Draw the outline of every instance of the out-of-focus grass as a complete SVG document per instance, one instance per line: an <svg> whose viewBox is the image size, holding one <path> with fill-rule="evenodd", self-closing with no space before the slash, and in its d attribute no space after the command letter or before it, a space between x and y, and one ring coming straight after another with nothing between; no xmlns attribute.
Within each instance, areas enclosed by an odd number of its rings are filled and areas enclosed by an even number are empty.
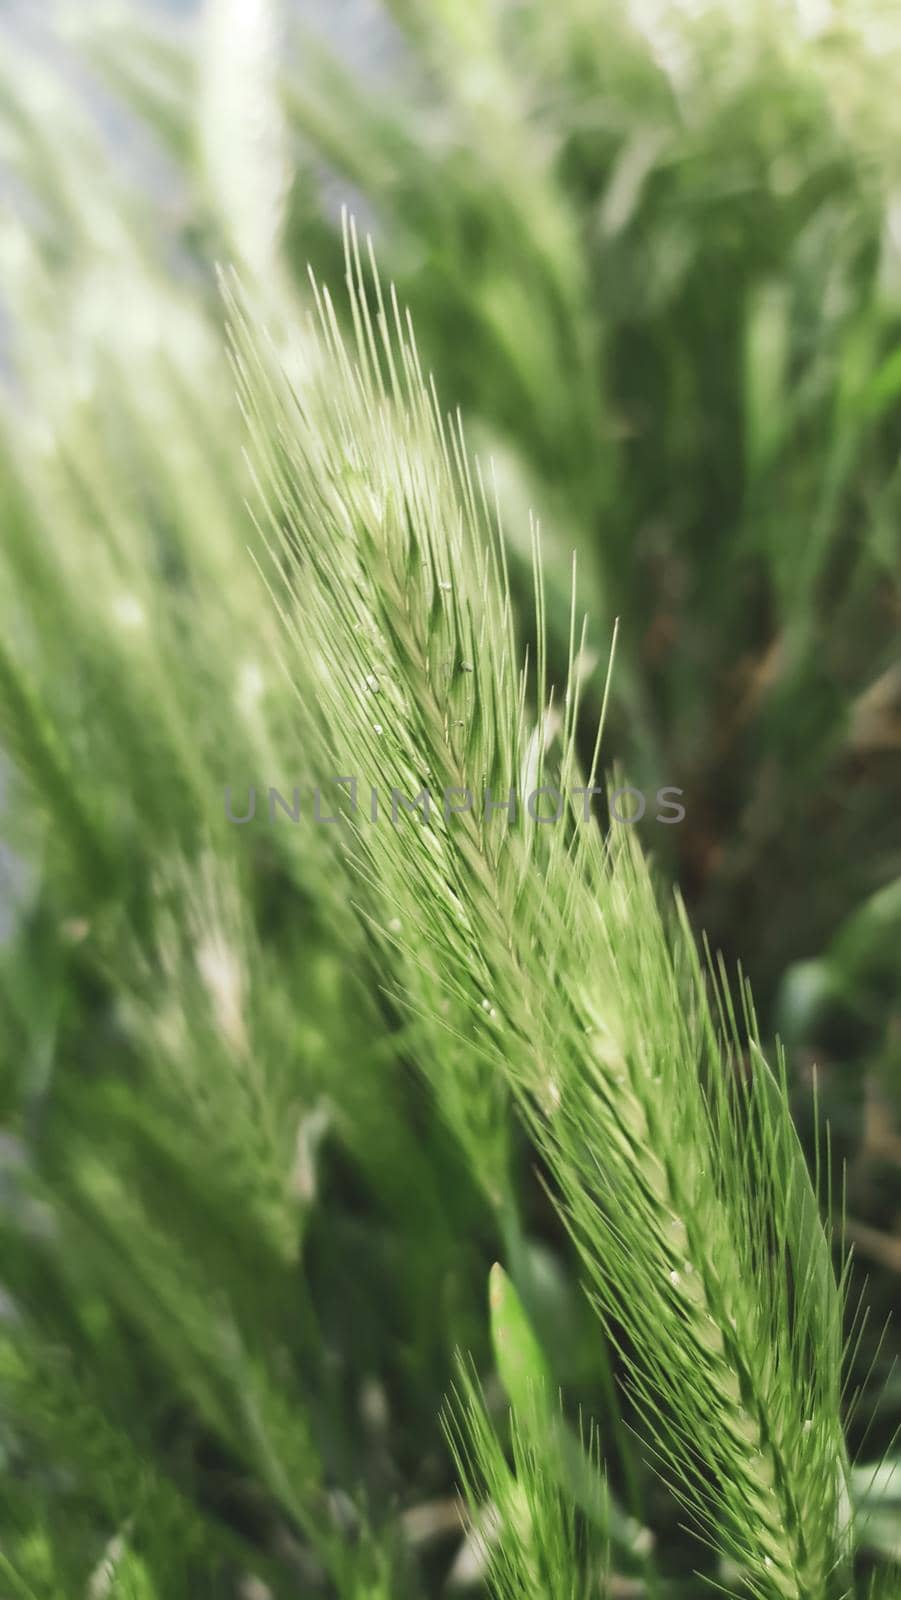
<svg viewBox="0 0 901 1600"><path fill-rule="evenodd" d="M246 545L256 539L213 264L237 258L301 372L308 353L293 326L309 263L335 284L343 273L338 212L346 200L373 230L383 266L412 310L423 359L495 468L524 632L529 633L528 506L544 524L552 677L565 671L571 549L598 652L622 618L608 746L640 788L683 787L686 823L645 838L684 890L693 920L752 976L766 1032L783 1031L806 1125L812 1062L847 1172L850 1231L871 1274L872 1319L850 1368L863 1393L849 1433L868 1459L890 1446L901 1402L879 1320L897 1298L901 1186L898 1017L901 742L898 425L901 398L898 41L874 6L836 8L819 32L803 32L787 5L665 7L652 25L624 4L391 4L378 24L380 72L351 67L307 13L219 0L196 36L132 8L71 7L2 36L0 262L4 390L0 444L0 706L13 783L2 820L33 881L3 962L4 1280L28 1327L28 1359L4 1355L9 1511L0 1547L35 1595L81 1594L109 1539L136 1520L160 1533L120 1592L219 1596L248 1571L286 1595L309 1581L310 1550L346 1594L439 1592L453 1536L404 1543L396 1512L442 1506L453 1481L437 1420L455 1343L489 1360L480 1302L499 1222L413 1072L421 1046L381 994L367 942L344 903L320 827L233 830L222 819L223 784L305 779L292 684L278 674L279 624ZM606 1369L562 1283L568 1256L523 1161L522 1226L560 1362L613 1431ZM641 1498L671 1578L701 1560L667 1500ZM349 1541L339 1486L361 1488L371 1523ZM612 1452L614 1488L627 1501L630 1454ZM872 1525L884 1550L894 1503L887 1491ZM599 672L586 685L586 738L599 691Z"/></svg>

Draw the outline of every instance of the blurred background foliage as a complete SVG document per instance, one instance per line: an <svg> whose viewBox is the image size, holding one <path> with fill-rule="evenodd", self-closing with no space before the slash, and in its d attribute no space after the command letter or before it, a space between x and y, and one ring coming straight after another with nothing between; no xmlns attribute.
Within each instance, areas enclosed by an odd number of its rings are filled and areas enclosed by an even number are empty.
<svg viewBox="0 0 901 1600"><path fill-rule="evenodd" d="M486 1314L486 1272L501 1253L526 1295L554 1376L597 1418L624 1519L612 1594L655 1593L639 1555L653 1545L663 1593L695 1594L694 1568L714 1570L628 1446L605 1352L579 1301L566 1245L522 1147L520 1215L499 1219L488 1175L467 1162L417 1071L420 1042L383 997L373 953L311 824L236 831L222 817L223 784L305 782L293 689L277 672L279 619L254 573L243 428L226 359L215 264L235 261L277 321L296 318L308 271L340 287L342 205L373 235L382 269L411 309L424 362L496 476L525 643L530 635L529 508L543 524L553 680L565 674L572 555L597 657L622 619L606 748L640 789L683 788L685 823L640 829L700 929L751 977L764 1034L786 1040L802 1135L813 1128L813 1067L833 1135L833 1207L843 1204L870 1310L849 1353L849 1436L870 1512L863 1562L901 1553L901 1490L864 1469L892 1449L901 1411L897 1330L882 1331L901 1283L901 664L901 431L901 23L876 3L410 0L277 8L263 0L213 0L195 12L99 4L0 7L0 683L4 851L0 1217L2 1222L0 1595L49 1596L410 1596L481 1583L478 1552L460 1541L451 1459L438 1420L456 1346L470 1349L498 1404ZM602 669L586 683L585 738L599 707Z"/></svg>

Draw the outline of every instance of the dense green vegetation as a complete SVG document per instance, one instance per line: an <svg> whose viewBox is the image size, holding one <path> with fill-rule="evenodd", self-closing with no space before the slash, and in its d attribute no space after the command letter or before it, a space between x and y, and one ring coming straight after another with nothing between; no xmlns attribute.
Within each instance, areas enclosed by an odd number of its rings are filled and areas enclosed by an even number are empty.
<svg viewBox="0 0 901 1600"><path fill-rule="evenodd" d="M899 421L901 413L900 33L875 3L829 7L814 29L787 3L633 6L613 0L393 0L348 53L326 45L301 11L211 0L193 31L126 5L0 17L0 738L7 873L0 965L0 1597L4 1600L427 1600L445 1594L560 1600L893 1596L901 1592L898 1331L886 1324L901 1274L901 816ZM443 791L598 787L592 822L576 800L558 823L440 806ZM633 827L605 810L607 780L652 801ZM678 788L685 819L659 823L654 794ZM390 803L429 787L431 817Z"/></svg>

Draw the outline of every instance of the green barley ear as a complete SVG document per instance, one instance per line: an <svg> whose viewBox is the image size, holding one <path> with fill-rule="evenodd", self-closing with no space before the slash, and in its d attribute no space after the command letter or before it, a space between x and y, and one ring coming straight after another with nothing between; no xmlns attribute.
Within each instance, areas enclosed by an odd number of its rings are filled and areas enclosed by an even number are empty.
<svg viewBox="0 0 901 1600"><path fill-rule="evenodd" d="M519 1432L531 1442L540 1457L544 1479L594 1528L601 1531L616 1555L618 1565L625 1568L641 1563L649 1570L647 1559L653 1542L651 1533L620 1508L601 1474L594 1443L586 1450L583 1438L567 1421L552 1383L549 1365L513 1283L498 1262L493 1265L489 1277L489 1303L492 1344L498 1373Z"/></svg>
<svg viewBox="0 0 901 1600"><path fill-rule="evenodd" d="M583 1281L622 1358L656 1463L696 1526L756 1600L830 1600L846 1593L849 1541L845 1454L840 1417L842 1297L792 1123L783 1072L772 1073L759 1048L749 1005L739 1029L724 989L717 998L684 917L662 917L649 868L630 826L613 826L605 840L574 797L596 783L599 738L582 777L576 744L581 646L573 603L568 682L549 686L540 545L535 535L535 671L520 668L496 508L468 459L459 419L448 424L422 371L408 317L363 270L353 229L348 230L347 280L355 338L346 345L328 292L316 288L308 382L292 386L277 355L233 304L236 368L270 529L273 592L286 628L286 650L321 771L360 772L380 790L548 790L565 798L552 827L526 813L506 827L474 808L450 820L432 814L350 822L341 859L393 995L450 1047L419 1056L474 1165L493 1175L491 1134L505 1125L497 1088L515 1097L581 1255Z"/></svg>
<svg viewBox="0 0 901 1600"><path fill-rule="evenodd" d="M467 1503L468 1544L477 1556L494 1600L587 1600L605 1592L605 1576L609 1563L607 1539L595 1523L580 1517L569 1494L549 1467L547 1454L534 1430L514 1408L510 1413L510 1460L489 1414L484 1395L470 1367L460 1358L457 1383L442 1422ZM533 1411L534 1397L523 1396L527 1411Z"/></svg>

